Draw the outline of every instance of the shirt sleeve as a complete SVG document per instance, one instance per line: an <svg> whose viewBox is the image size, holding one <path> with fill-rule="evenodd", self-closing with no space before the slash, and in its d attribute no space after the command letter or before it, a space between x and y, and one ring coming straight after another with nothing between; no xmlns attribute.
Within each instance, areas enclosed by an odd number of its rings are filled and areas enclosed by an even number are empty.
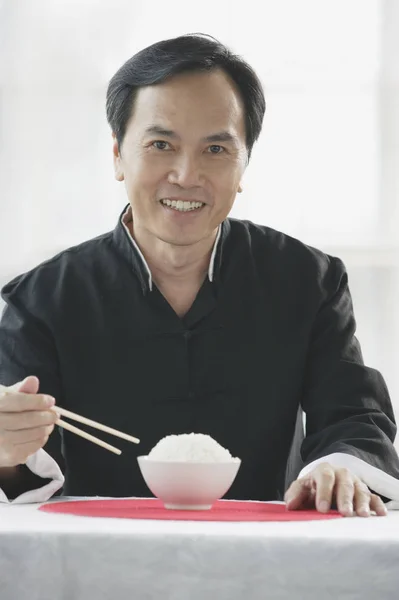
<svg viewBox="0 0 399 600"><path fill-rule="evenodd" d="M64 476L57 462L44 450L40 449L28 458L26 465L32 472L47 481L43 486L27 491L11 500L6 495L0 488L0 502L5 503L36 503L45 502L54 495L57 491L61 489L64 483Z"/></svg>
<svg viewBox="0 0 399 600"><path fill-rule="evenodd" d="M326 456L349 455L353 467L368 465L373 468L366 473L383 473L388 476L384 481L396 482L399 477L399 459L393 444L396 433L396 426L390 397L382 375L374 369L365 366L359 343L355 336L356 326L346 270L342 262L338 258L329 257L329 267L322 281L323 299L314 322L308 354L301 405L306 415L306 435L301 447L301 456L306 469L320 459L325 462ZM395 485L388 497L397 490Z"/></svg>
<svg viewBox="0 0 399 600"><path fill-rule="evenodd" d="M39 392L48 394L56 398L56 403L62 405L62 388L59 373L56 346L49 330L44 323L27 309L22 295L11 292L4 298L7 303L0 322L0 381L2 385L10 386L30 375L36 375L39 379L40 385ZM62 487L64 479L62 473L64 466L61 448L61 436L58 428L55 428L44 449L40 450L29 458L27 464L30 470L43 479L43 485L39 496L31 491L23 494L13 501L29 502L46 500ZM8 500L3 491L0 491L0 501L4 502ZM40 497L40 500L31 499Z"/></svg>
<svg viewBox="0 0 399 600"><path fill-rule="evenodd" d="M374 492L387 498L391 498L393 502L388 503L388 508L397 510L399 507L399 480L379 469L369 464L355 456L342 453L335 453L320 458L310 463L303 468L299 474L299 478L306 476L309 473L318 465L326 462L333 466L341 468L345 468L358 477Z"/></svg>

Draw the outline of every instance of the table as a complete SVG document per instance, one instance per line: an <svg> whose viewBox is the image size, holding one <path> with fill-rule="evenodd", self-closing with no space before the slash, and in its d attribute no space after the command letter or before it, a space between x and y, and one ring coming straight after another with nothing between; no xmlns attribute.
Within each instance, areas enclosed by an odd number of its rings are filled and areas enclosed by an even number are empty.
<svg viewBox="0 0 399 600"><path fill-rule="evenodd" d="M157 521L88 518L39 512L36 505L0 505L0 600L263 600L268 599L333 600L387 600L399 598L399 512L391 512L385 517L338 519L323 521L276 523L229 523Z"/></svg>

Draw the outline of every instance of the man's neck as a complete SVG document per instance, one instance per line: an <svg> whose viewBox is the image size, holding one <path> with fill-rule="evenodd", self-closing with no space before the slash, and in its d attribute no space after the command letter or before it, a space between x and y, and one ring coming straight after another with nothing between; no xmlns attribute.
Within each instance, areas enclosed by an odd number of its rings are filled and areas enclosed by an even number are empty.
<svg viewBox="0 0 399 600"><path fill-rule="evenodd" d="M193 245L185 246L178 246L170 244L156 238L140 227L134 227L131 221L128 226L131 234L140 248L150 269L154 282L162 287L166 285L176 287L191 285L201 285L208 271L211 256L217 234L217 230L210 236Z"/></svg>

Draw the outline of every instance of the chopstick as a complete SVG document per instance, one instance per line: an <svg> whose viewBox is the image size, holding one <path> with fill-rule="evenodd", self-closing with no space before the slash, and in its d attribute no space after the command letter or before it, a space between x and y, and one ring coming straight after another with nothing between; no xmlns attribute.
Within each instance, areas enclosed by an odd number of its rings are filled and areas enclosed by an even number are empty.
<svg viewBox="0 0 399 600"><path fill-rule="evenodd" d="M87 425L120 438L137 444L141 441L139 439L115 429L102 424L55 405L52 409L57 414ZM119 455L121 454L121 450L82 430L59 418L56 422L57 425L112 452ZM0 392L8 395L14 392L12 388L8 388L0 384Z"/></svg>
<svg viewBox="0 0 399 600"><path fill-rule="evenodd" d="M87 433L71 424L61 419L56 420L56 425L57 425L85 439L114 453L114 454L121 455L121 450L111 445L92 435Z"/></svg>
<svg viewBox="0 0 399 600"><path fill-rule="evenodd" d="M69 418L80 423L88 425L96 429L115 436L116 437L129 441L136 444L141 443L139 439L130 435L92 420L65 409L61 408L56 405L52 409L62 416Z"/></svg>

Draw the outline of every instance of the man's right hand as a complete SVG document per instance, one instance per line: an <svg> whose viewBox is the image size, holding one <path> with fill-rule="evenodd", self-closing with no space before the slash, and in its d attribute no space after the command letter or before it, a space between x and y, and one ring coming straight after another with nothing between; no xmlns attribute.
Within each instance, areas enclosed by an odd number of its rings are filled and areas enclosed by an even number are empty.
<svg viewBox="0 0 399 600"><path fill-rule="evenodd" d="M7 389L7 393L0 392L0 467L13 467L25 463L29 456L33 454L45 445L53 429L58 416L51 408L55 403L55 399L42 394L38 394L39 382L36 377L30 376L20 383Z"/></svg>

